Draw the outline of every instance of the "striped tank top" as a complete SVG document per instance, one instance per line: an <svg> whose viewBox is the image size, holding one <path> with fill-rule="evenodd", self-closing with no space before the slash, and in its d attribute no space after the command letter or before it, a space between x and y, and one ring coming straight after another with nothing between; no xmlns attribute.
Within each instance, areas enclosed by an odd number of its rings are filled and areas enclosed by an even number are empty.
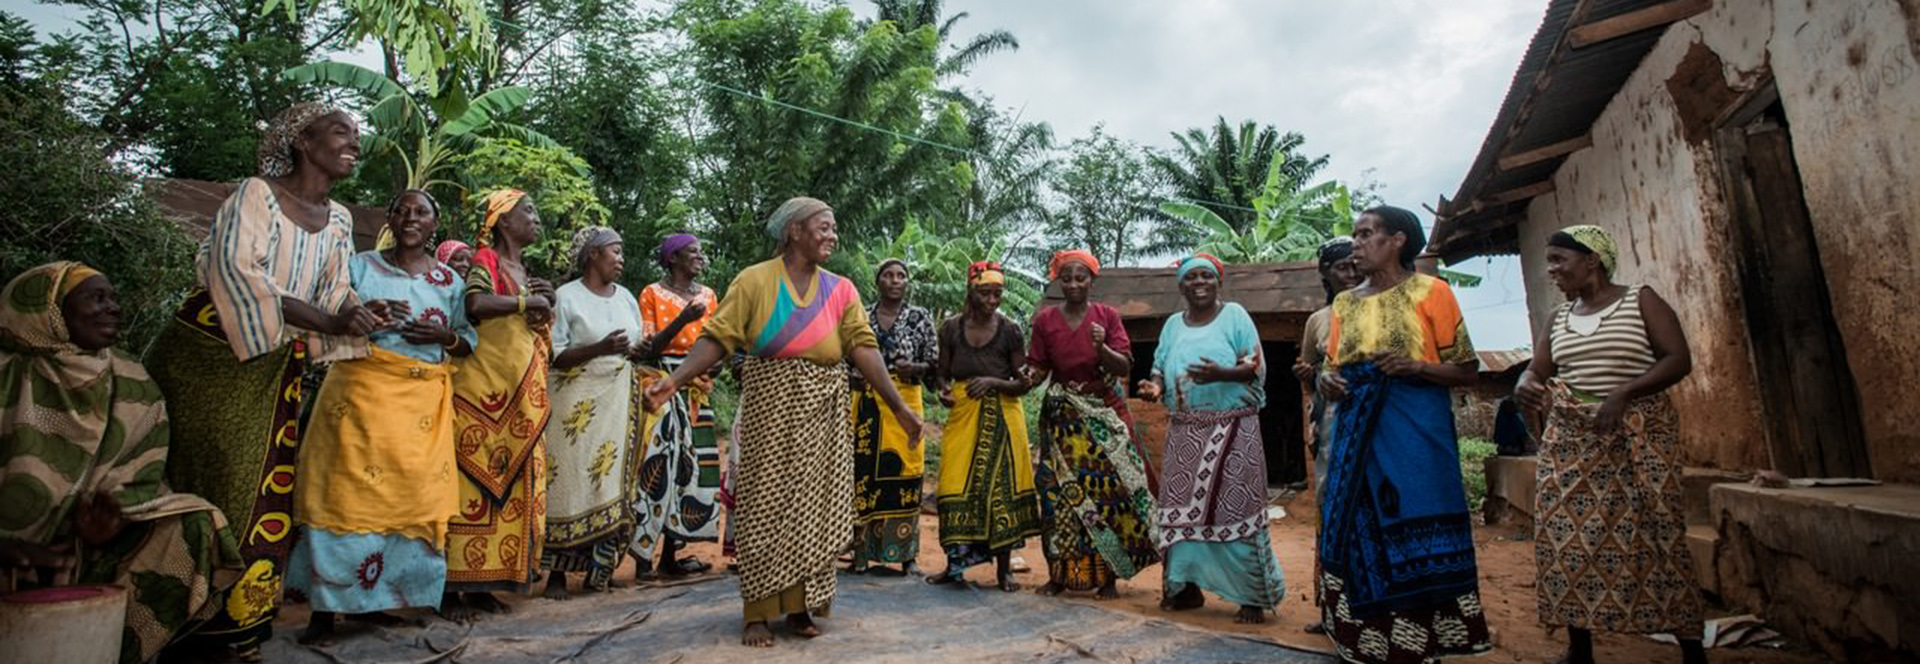
<svg viewBox="0 0 1920 664"><path fill-rule="evenodd" d="M1599 317L1598 325L1579 325L1575 319L1588 317L1573 315L1571 303L1563 304L1556 312L1550 334L1552 357L1560 377L1574 389L1601 397L1644 374L1656 361L1645 327L1638 302L1641 286L1630 286L1620 300L1592 316Z"/></svg>

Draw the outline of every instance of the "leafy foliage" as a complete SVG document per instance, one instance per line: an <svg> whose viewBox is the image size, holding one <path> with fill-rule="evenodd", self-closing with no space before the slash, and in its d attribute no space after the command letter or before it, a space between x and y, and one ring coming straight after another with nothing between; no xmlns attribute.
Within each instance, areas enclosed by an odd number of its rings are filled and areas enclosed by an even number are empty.
<svg viewBox="0 0 1920 664"><path fill-rule="evenodd" d="M1207 234L1196 248L1229 262L1279 262L1312 259L1321 243L1330 237L1350 233L1352 224L1351 198L1346 188L1337 182L1327 182L1302 189L1290 181L1281 159L1271 161L1259 194L1252 201L1253 218L1246 227L1239 229L1204 205L1181 200L1171 200L1161 203L1160 210L1167 214L1190 222Z"/></svg>
<svg viewBox="0 0 1920 664"><path fill-rule="evenodd" d="M1159 196L1160 182L1149 167L1146 154L1139 146L1108 135L1098 124L1088 137L1076 139L1067 146L1067 154L1054 185L1062 204L1060 211L1046 222L1050 250L1071 246L1088 248L1105 264L1118 264L1150 255L1153 248L1144 240L1150 233L1164 229L1165 219L1156 214L1155 202Z"/></svg>
<svg viewBox="0 0 1920 664"><path fill-rule="evenodd" d="M880 262L895 258L906 261L912 274L912 300L942 318L958 313L964 308L969 266L978 261L1006 262L1009 249L1003 240L988 233L944 237L925 231L918 222L909 221L898 236L887 242L865 245L847 254L836 267L844 274L854 275L865 299L878 297L872 279L863 277L874 274ZM1025 320L1035 312L1042 295L1043 277L1009 266L1002 311L1016 320Z"/></svg>
<svg viewBox="0 0 1920 664"><path fill-rule="evenodd" d="M483 196L497 188L516 188L526 191L537 207L541 218L542 236L527 252L530 269L546 274L567 274L573 272L565 254L575 230L593 225L606 225L612 214L600 202L590 181L579 173L586 168L579 158L563 148L527 145L511 139L481 140L478 147L454 160L463 175L465 220L461 237L475 237L484 209Z"/></svg>

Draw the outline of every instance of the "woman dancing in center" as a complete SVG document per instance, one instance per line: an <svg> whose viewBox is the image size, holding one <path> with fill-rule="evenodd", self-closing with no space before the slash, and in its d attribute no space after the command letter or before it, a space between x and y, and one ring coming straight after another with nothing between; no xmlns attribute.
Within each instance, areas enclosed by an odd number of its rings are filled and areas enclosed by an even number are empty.
<svg viewBox="0 0 1920 664"><path fill-rule="evenodd" d="M649 386L644 395L650 412L736 350L745 351L738 429L741 463L734 470L740 588L744 604L743 645L769 648L775 643L768 623L784 615L787 628L798 637L813 638L821 633L812 616L827 617L835 591L835 559L847 542L852 515L853 453L848 381L841 364L849 356L867 383L876 386L906 433L909 446L918 446L921 423L889 380L854 283L821 267L838 245L833 209L819 200L801 197L782 203L768 220L767 232L779 242L779 256L745 269L737 276L685 361L668 377Z"/></svg>

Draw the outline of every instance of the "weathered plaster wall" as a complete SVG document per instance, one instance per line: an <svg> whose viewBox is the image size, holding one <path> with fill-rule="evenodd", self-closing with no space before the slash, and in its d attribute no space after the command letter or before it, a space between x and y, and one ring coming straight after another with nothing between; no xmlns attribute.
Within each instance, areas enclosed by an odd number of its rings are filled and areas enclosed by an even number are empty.
<svg viewBox="0 0 1920 664"><path fill-rule="evenodd" d="M1920 335L1913 326L1920 318L1920 203L1920 65L1920 0L1783 0L1776 5L1771 61L1793 132L1793 143L1838 324L1858 388L1871 463L1877 479L1920 483L1920 366Z"/></svg>
<svg viewBox="0 0 1920 664"><path fill-rule="evenodd" d="M1689 463L1731 469L1766 468L1769 464L1739 287L1728 205L1723 195L1711 135L1713 118L1772 73L1783 98L1838 322L1857 381L1875 475L1883 480L1920 482L1920 419L1908 415L1920 400L1920 344L1912 343L1915 299L1920 297L1920 187L1920 41L1920 0L1722 0L1709 12L1672 26L1591 129L1594 146L1571 156L1555 175L1556 192L1533 200L1519 233L1529 304L1537 336L1562 298L1545 277L1543 251L1547 235L1567 225L1590 223L1609 228L1622 246L1620 281L1652 285L1678 310L1696 358L1693 376L1674 389Z"/></svg>

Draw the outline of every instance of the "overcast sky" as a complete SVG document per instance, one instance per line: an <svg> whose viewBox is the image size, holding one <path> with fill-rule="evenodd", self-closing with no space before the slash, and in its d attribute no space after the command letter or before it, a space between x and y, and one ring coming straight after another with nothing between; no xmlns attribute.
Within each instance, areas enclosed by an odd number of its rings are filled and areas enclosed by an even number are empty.
<svg viewBox="0 0 1920 664"><path fill-rule="evenodd" d="M1429 226L1432 217L1422 206L1454 193L1488 130L1526 46L1545 9L1546 0L1348 0L1342 3L1310 0L948 0L946 12L971 14L956 27L956 41L995 28L1012 31L1021 48L983 60L962 84L983 91L1027 120L1049 122L1063 143L1104 122L1110 134L1154 147L1172 147L1171 132L1212 124L1218 115L1235 125L1244 118L1306 135L1305 152L1332 156L1324 176L1354 183L1371 176L1389 203L1417 211ZM1487 277L1480 287L1457 291L1477 348L1509 349L1531 343L1516 259L1476 259L1454 269ZM69 30L71 8L8 1L9 10L23 14L44 30ZM870 2L847 0L861 16L872 14Z"/></svg>
<svg viewBox="0 0 1920 664"><path fill-rule="evenodd" d="M965 82L1032 120L1049 122L1063 142L1104 121L1110 134L1151 146L1172 147L1171 132L1212 124L1222 114L1233 125L1246 118L1306 135L1305 152L1332 156L1324 176L1357 183L1369 170L1389 203L1417 211L1430 226L1432 216L1421 207L1453 195L1486 134L1527 45L1545 10L1545 0L1348 0L1344 3L1300 0L1100 0L949 0L946 11L971 14L955 28L957 42L996 27L1012 31L1021 49L982 60ZM1480 349L1508 349L1530 343L1517 260L1472 260L1456 269L1488 277L1479 288L1459 290L1472 336ZM869 4L853 3L863 15L872 13Z"/></svg>

